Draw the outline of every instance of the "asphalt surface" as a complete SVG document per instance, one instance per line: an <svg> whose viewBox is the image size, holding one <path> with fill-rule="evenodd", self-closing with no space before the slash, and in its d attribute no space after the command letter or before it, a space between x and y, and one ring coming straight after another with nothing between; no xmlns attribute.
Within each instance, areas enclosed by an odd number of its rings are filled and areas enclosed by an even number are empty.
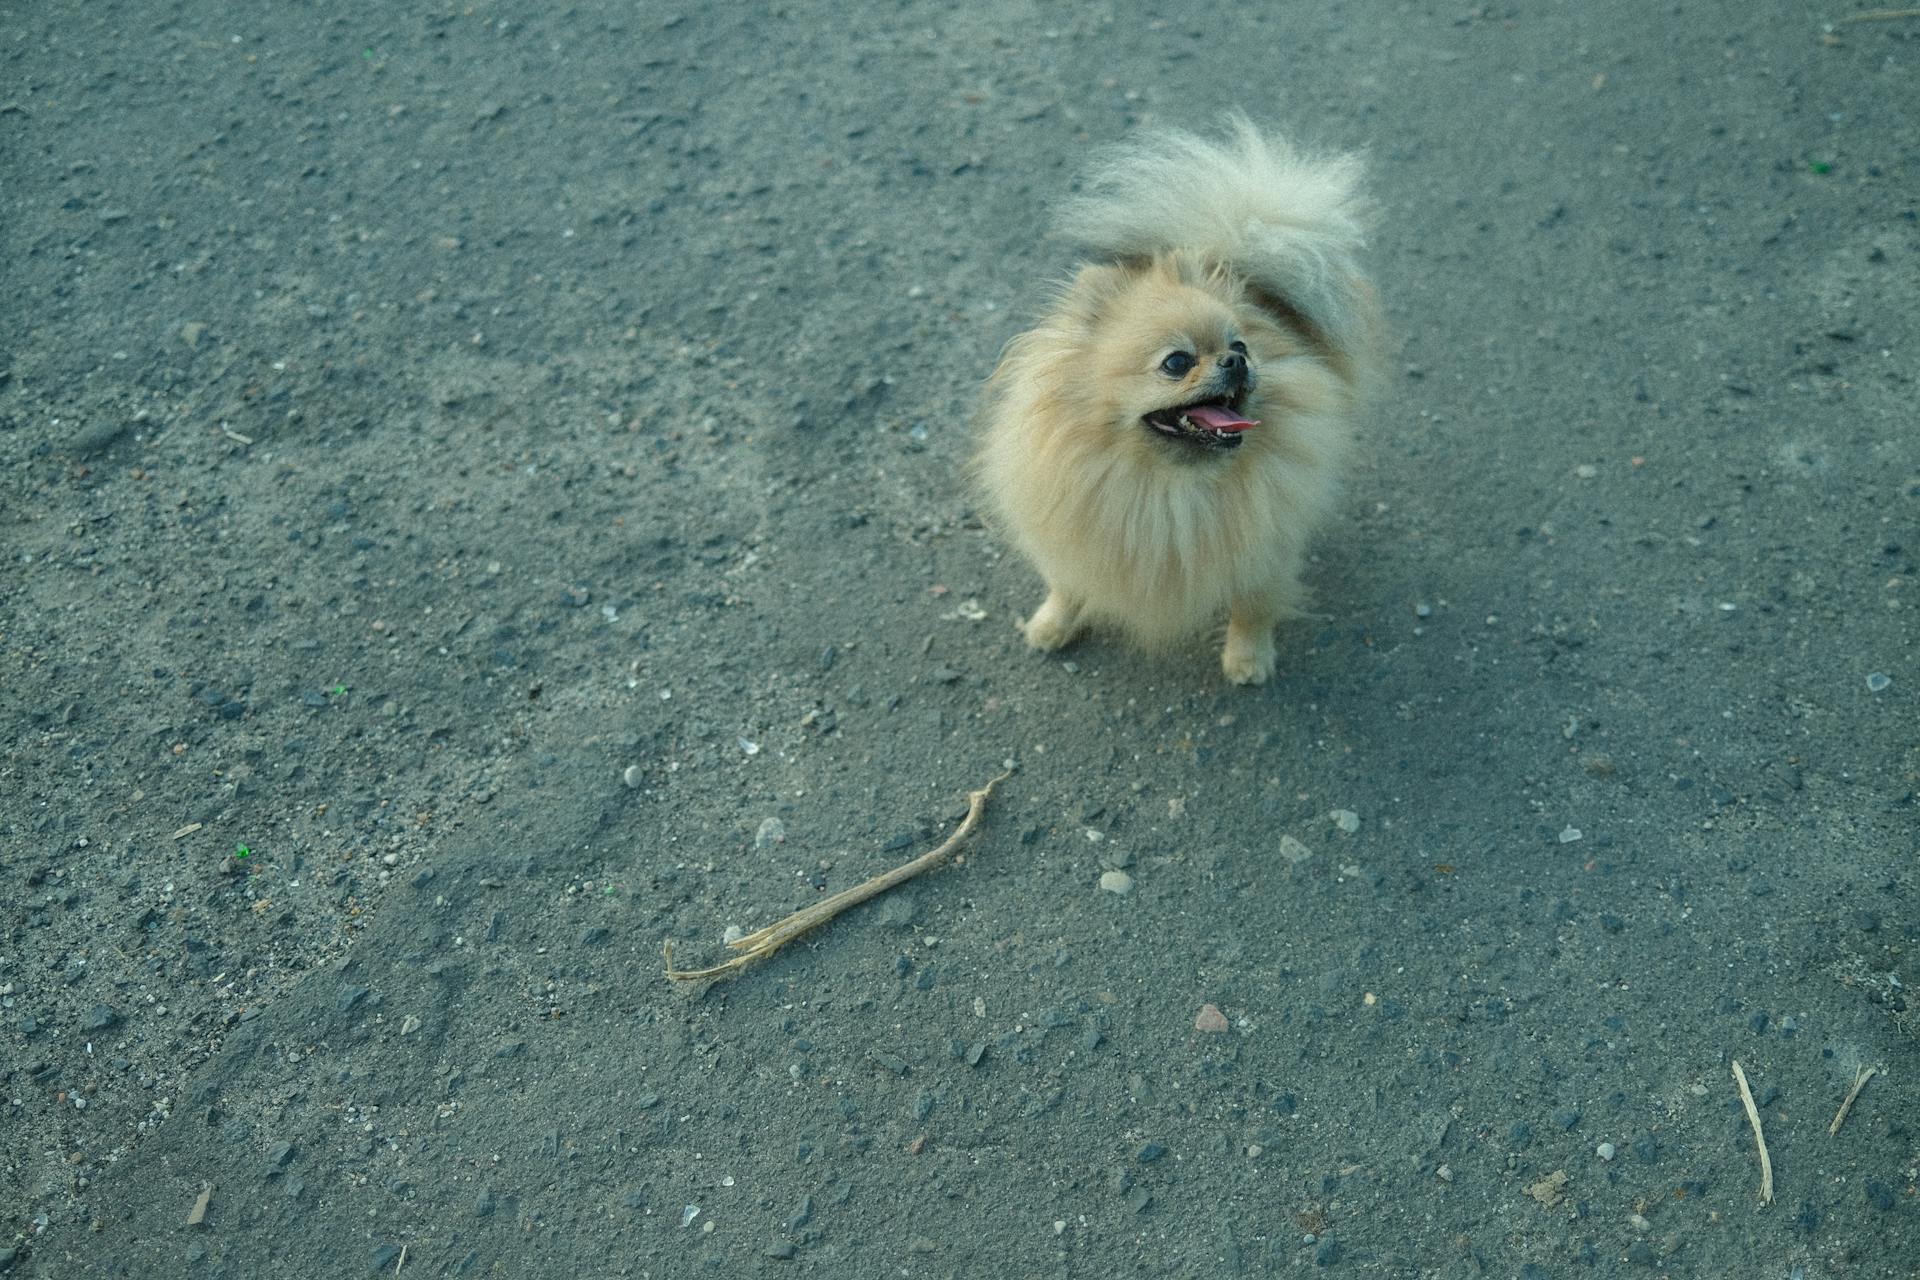
<svg viewBox="0 0 1920 1280"><path fill-rule="evenodd" d="M1920 1273L1916 637L1920 518L1920 21L1796 5L919 6L246 6L187 1L0 6L0 1273L9 1277L1206 1275L1907 1277ZM1209 640L1152 660L1097 639L1043 659L1013 631L1039 583L982 521L964 479L978 384L1069 258L1044 227L1089 149L1150 121L1203 128L1234 107L1320 145L1365 150L1377 216L1368 258L1393 330L1392 374L1309 576L1320 615L1284 631L1274 684L1226 686ZM965 860L863 907L726 985L674 986L660 960L714 961L722 941L932 847L1011 760ZM1750 1079L1776 1185L1769 1204L1732 1063Z"/></svg>

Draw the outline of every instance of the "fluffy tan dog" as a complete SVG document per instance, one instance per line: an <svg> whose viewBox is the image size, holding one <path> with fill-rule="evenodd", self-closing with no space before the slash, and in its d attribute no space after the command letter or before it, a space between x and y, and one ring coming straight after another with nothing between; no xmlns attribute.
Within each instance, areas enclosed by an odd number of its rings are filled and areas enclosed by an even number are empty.
<svg viewBox="0 0 1920 1280"><path fill-rule="evenodd" d="M1113 151L1060 216L1061 230L1087 249L1089 261L1063 286L1037 326L1010 342L988 387L985 440L977 473L1004 527L1045 580L1048 596L1022 627L1034 649L1058 650L1090 624L1115 627L1148 650L1161 650L1228 615L1222 668L1238 684L1264 683L1275 669L1275 624L1302 606L1300 576L1308 536L1329 508L1359 401L1378 360L1374 296L1354 261L1361 242L1356 159L1307 157L1235 115L1219 142L1172 130L1150 134Z"/></svg>

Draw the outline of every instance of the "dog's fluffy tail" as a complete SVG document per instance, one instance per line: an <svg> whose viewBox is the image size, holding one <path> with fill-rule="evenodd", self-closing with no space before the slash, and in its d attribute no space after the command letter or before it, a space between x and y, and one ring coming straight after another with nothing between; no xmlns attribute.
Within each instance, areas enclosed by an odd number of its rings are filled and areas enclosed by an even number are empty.
<svg viewBox="0 0 1920 1280"><path fill-rule="evenodd" d="M1375 339L1374 297L1357 263L1367 209L1358 191L1361 163L1355 155L1308 156L1281 138L1263 134L1242 114L1228 116L1225 136L1217 141L1172 129L1148 132L1108 150L1090 171L1081 193L1060 207L1057 226L1062 235L1100 257L1123 262L1183 251L1229 268L1247 282L1257 302L1301 326L1339 362L1364 366Z"/></svg>

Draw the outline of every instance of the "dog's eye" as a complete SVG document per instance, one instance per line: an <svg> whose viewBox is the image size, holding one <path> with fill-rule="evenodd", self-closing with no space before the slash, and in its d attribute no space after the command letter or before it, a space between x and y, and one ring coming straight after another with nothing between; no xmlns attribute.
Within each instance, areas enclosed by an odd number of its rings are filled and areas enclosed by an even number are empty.
<svg viewBox="0 0 1920 1280"><path fill-rule="evenodd" d="M1246 345L1243 341L1236 340L1229 344L1229 349L1234 352L1244 355L1248 354L1248 349Z"/></svg>
<svg viewBox="0 0 1920 1280"><path fill-rule="evenodd" d="M1160 366L1161 371L1171 377L1181 378L1191 371L1196 363L1195 357L1187 352L1177 351L1165 357Z"/></svg>

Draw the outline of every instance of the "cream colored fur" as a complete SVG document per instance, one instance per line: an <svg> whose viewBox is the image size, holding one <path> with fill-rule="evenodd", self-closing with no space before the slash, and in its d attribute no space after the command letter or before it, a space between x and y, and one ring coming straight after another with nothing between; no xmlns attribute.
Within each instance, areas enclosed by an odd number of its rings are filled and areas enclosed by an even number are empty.
<svg viewBox="0 0 1920 1280"><path fill-rule="evenodd" d="M1178 133L1154 134L1113 154L1062 216L1063 227L1097 255L1059 294L1038 325L1011 342L989 386L986 433L976 472L1005 528L1046 582L1049 596L1023 628L1031 645L1047 651L1068 644L1089 624L1110 626L1156 652L1228 616L1223 668L1236 683L1261 683L1273 672L1275 623L1299 609L1306 542L1331 505L1361 391L1375 366L1373 298L1354 261L1361 242L1352 159L1310 160L1237 118L1224 144ZM1241 411L1258 422L1233 449L1215 450L1165 438L1144 424L1143 414L1194 402L1237 340L1258 380ZM1178 380L1159 367L1168 350L1191 351L1202 367Z"/></svg>

